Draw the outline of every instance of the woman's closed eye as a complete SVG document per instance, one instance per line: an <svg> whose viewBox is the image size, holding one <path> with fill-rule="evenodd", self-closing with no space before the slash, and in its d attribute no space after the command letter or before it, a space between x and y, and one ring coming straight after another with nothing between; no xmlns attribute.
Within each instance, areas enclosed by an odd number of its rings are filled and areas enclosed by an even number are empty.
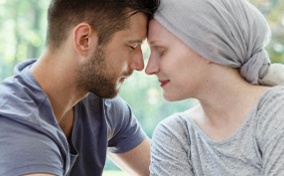
<svg viewBox="0 0 284 176"><path fill-rule="evenodd" d="M152 48L152 52L155 52L159 57L160 55L160 57L165 55L166 51L167 50L163 47L155 46L153 47Z"/></svg>

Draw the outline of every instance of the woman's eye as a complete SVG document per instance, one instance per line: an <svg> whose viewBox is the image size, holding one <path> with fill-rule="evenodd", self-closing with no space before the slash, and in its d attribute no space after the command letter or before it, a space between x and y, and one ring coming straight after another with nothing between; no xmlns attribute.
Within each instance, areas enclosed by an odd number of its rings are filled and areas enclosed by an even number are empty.
<svg viewBox="0 0 284 176"><path fill-rule="evenodd" d="M165 54L166 50L164 49L160 50L158 50L158 52L159 56L163 56Z"/></svg>
<svg viewBox="0 0 284 176"><path fill-rule="evenodd" d="M159 53L160 56L163 56L165 52L165 50L161 51Z"/></svg>
<svg viewBox="0 0 284 176"><path fill-rule="evenodd" d="M154 52L161 57L162 56L166 53L166 48L164 47L155 46L152 48L152 52Z"/></svg>

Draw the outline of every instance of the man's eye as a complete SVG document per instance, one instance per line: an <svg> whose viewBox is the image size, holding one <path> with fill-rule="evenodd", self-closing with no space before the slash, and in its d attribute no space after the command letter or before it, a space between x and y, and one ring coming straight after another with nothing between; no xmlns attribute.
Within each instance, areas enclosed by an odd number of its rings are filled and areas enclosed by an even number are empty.
<svg viewBox="0 0 284 176"><path fill-rule="evenodd" d="M131 50L135 50L136 48L137 47L131 46L130 45Z"/></svg>
<svg viewBox="0 0 284 176"><path fill-rule="evenodd" d="M130 50L135 50L137 48L138 44L139 43L136 43L133 45L128 46L132 49Z"/></svg>

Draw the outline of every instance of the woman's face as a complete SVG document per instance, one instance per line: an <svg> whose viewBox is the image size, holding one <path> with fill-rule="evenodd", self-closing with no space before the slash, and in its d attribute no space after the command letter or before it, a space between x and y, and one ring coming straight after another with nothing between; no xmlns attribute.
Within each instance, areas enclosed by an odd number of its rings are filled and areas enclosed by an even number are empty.
<svg viewBox="0 0 284 176"><path fill-rule="evenodd" d="M208 61L199 55L171 33L164 28L161 24L154 19L149 22L148 41L151 50L151 54L145 71L148 75L155 74L158 78L160 85L164 91L163 95L166 100L170 101L174 101L181 100L189 98L193 98L197 95L199 90L206 82L208 71Z"/></svg>

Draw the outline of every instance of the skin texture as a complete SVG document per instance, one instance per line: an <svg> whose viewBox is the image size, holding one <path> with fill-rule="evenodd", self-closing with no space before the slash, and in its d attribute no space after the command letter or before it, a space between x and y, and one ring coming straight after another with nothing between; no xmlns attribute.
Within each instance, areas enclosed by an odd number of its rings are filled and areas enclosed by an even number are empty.
<svg viewBox="0 0 284 176"><path fill-rule="evenodd" d="M124 79L131 75L134 70L141 71L144 67L144 63L140 44L146 38L147 30L147 19L145 15L140 12L130 17L130 23L128 28L124 30L116 32L109 42L104 45L97 45L98 35L95 29L91 28L90 24L84 23L80 23L71 29L68 33L68 37L63 45L55 51L47 47L37 62L31 67L31 72L42 88L47 94L49 98L57 120L60 126L65 133L66 137L69 138L72 130L74 116L73 115L73 107L91 92L103 97L114 97L118 93L120 85L122 84ZM143 153L149 153L150 141L147 137L142 143L132 150L122 154L112 154L112 158L116 161L124 162L120 165L123 170L130 172L130 175L149 175L149 168L150 156ZM40 176L51 175L46 173L31 174L32 175Z"/></svg>

